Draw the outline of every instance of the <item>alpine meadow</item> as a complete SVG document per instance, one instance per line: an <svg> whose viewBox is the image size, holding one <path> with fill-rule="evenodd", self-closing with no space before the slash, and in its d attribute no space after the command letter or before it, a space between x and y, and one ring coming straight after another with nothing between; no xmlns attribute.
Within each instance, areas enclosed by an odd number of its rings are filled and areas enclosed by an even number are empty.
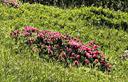
<svg viewBox="0 0 128 82"><path fill-rule="evenodd" d="M18 6L13 5L0 2L0 82L127 82L128 80L127 75L128 77L128 51L127 53L128 47L128 15L126 1L121 0L117 0L121 4L120 6L116 5L114 6L108 7L109 3L113 4L118 3L113 0L108 0L108 2L95 2L95 0L89 0L94 2L87 0L87 4L80 2L85 0L69 0L69 2L66 0L61 0L56 3L48 2L49 0L40 2L28 1L24 1L20 0L17 4ZM123 4L125 5L120 8ZM107 3L107 6L104 4ZM63 5L61 5L63 1Z"/></svg>

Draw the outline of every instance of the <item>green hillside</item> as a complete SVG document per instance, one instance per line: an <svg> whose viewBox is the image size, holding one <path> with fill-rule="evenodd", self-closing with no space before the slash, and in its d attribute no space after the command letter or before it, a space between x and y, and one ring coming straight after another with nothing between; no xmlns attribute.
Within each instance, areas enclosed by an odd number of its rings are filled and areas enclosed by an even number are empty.
<svg viewBox="0 0 128 82"><path fill-rule="evenodd" d="M20 8L7 7L0 4L0 82L104 82L127 82L128 80L127 75L128 77L128 61L124 61L120 59L121 54L126 50L128 49L128 13L119 11L113 11L108 9L93 7L85 7L70 9L61 9L56 7L50 6L46 6L38 4L30 4L32 5L25 3L27 4L23 4ZM64 68L64 66L58 62L50 60L51 61L47 61L43 59L38 56L38 53L32 53L30 49L26 48L21 51L19 54L18 49L18 48L14 41L10 36L10 32L15 29L22 29L25 25L29 26L33 26L39 28L43 30L57 31L62 33L63 34L69 34L74 37L80 37L81 40L85 43L92 40L96 40L97 44L101 45L102 49L106 55L106 56L113 65L112 71L108 74L109 73L104 73L95 68L90 68L85 66L77 68L78 67Z"/></svg>

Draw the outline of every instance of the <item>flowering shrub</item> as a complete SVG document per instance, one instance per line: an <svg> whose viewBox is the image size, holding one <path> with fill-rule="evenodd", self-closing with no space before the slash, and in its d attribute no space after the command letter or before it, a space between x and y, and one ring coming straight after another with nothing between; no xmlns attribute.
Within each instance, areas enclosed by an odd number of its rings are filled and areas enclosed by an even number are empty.
<svg viewBox="0 0 128 82"><path fill-rule="evenodd" d="M67 65L77 66L86 65L98 66L101 70L110 70L111 68L111 64L110 64L106 61L105 56L103 52L99 50L100 46L96 45L95 42L96 41L90 41L90 42L86 44L82 43L82 41L78 39L65 35L62 34L58 32L54 32L45 30L40 30L36 28L28 26L27 26L22 30L15 30L11 32L11 37L18 41L24 40L24 44L28 45L34 51L33 45L36 45L38 52L39 50L39 55L42 56L48 55L49 58L52 58L57 60L61 62L63 62ZM25 39L20 39L20 37L22 37Z"/></svg>

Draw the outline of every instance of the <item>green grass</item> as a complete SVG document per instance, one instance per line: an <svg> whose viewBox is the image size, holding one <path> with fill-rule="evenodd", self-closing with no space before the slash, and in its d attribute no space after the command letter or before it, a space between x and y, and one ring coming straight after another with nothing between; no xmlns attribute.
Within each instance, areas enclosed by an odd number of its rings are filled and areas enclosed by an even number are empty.
<svg viewBox="0 0 128 82"><path fill-rule="evenodd" d="M124 61L120 60L119 56L127 49L128 49L128 34L126 28L124 32L122 22L126 23L127 26L128 22L128 13L112 11L108 9L99 8L93 7L87 7L71 9L67 9L65 10L57 8L50 6L45 6L37 4L29 5L31 4L23 4L20 8L16 9L11 7L6 7L0 4L0 82L104 82L127 82L128 80L127 75L128 77L128 61ZM95 68L83 67L78 68L74 67L70 68L64 68L64 66L58 62L54 61L46 61L40 58L39 59L38 53L31 53L31 50L30 50L26 48L19 53L15 53L18 49L14 42L10 37L10 31L16 28L21 29L26 25L28 25L47 30L58 31L64 34L69 34L75 37L80 37L85 43L91 40L96 40L97 43L102 46L102 49L105 53L110 62L113 64L113 70L109 73L110 74L99 71ZM101 19L103 19L108 22L107 23L101 24L99 23L102 23ZM96 11L100 12L100 14L94 13L94 11ZM116 25L119 25L119 29L118 31ZM112 27L111 29L109 28Z"/></svg>

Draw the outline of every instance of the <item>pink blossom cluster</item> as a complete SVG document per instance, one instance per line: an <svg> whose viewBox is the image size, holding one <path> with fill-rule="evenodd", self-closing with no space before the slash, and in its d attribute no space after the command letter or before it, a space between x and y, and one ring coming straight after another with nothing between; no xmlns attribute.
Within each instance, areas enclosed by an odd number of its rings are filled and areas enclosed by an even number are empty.
<svg viewBox="0 0 128 82"><path fill-rule="evenodd" d="M26 40L25 44L30 45L28 46L36 45L39 52L39 55L42 56L48 55L50 57L48 58L53 58L60 61L65 63L67 65L77 66L86 65L90 66L88 65L98 66L100 69L105 70L110 70L112 66L105 58L105 54L101 51L99 50L100 48L101 47L96 44L95 45L95 41L91 41L86 44L84 44L81 40L68 36L64 35L59 32L55 32L44 30L40 30L36 28L29 26L25 26L23 30L15 30L11 32L11 36L15 39L19 38L20 37L24 37L25 42ZM19 39L20 42L23 39Z"/></svg>

